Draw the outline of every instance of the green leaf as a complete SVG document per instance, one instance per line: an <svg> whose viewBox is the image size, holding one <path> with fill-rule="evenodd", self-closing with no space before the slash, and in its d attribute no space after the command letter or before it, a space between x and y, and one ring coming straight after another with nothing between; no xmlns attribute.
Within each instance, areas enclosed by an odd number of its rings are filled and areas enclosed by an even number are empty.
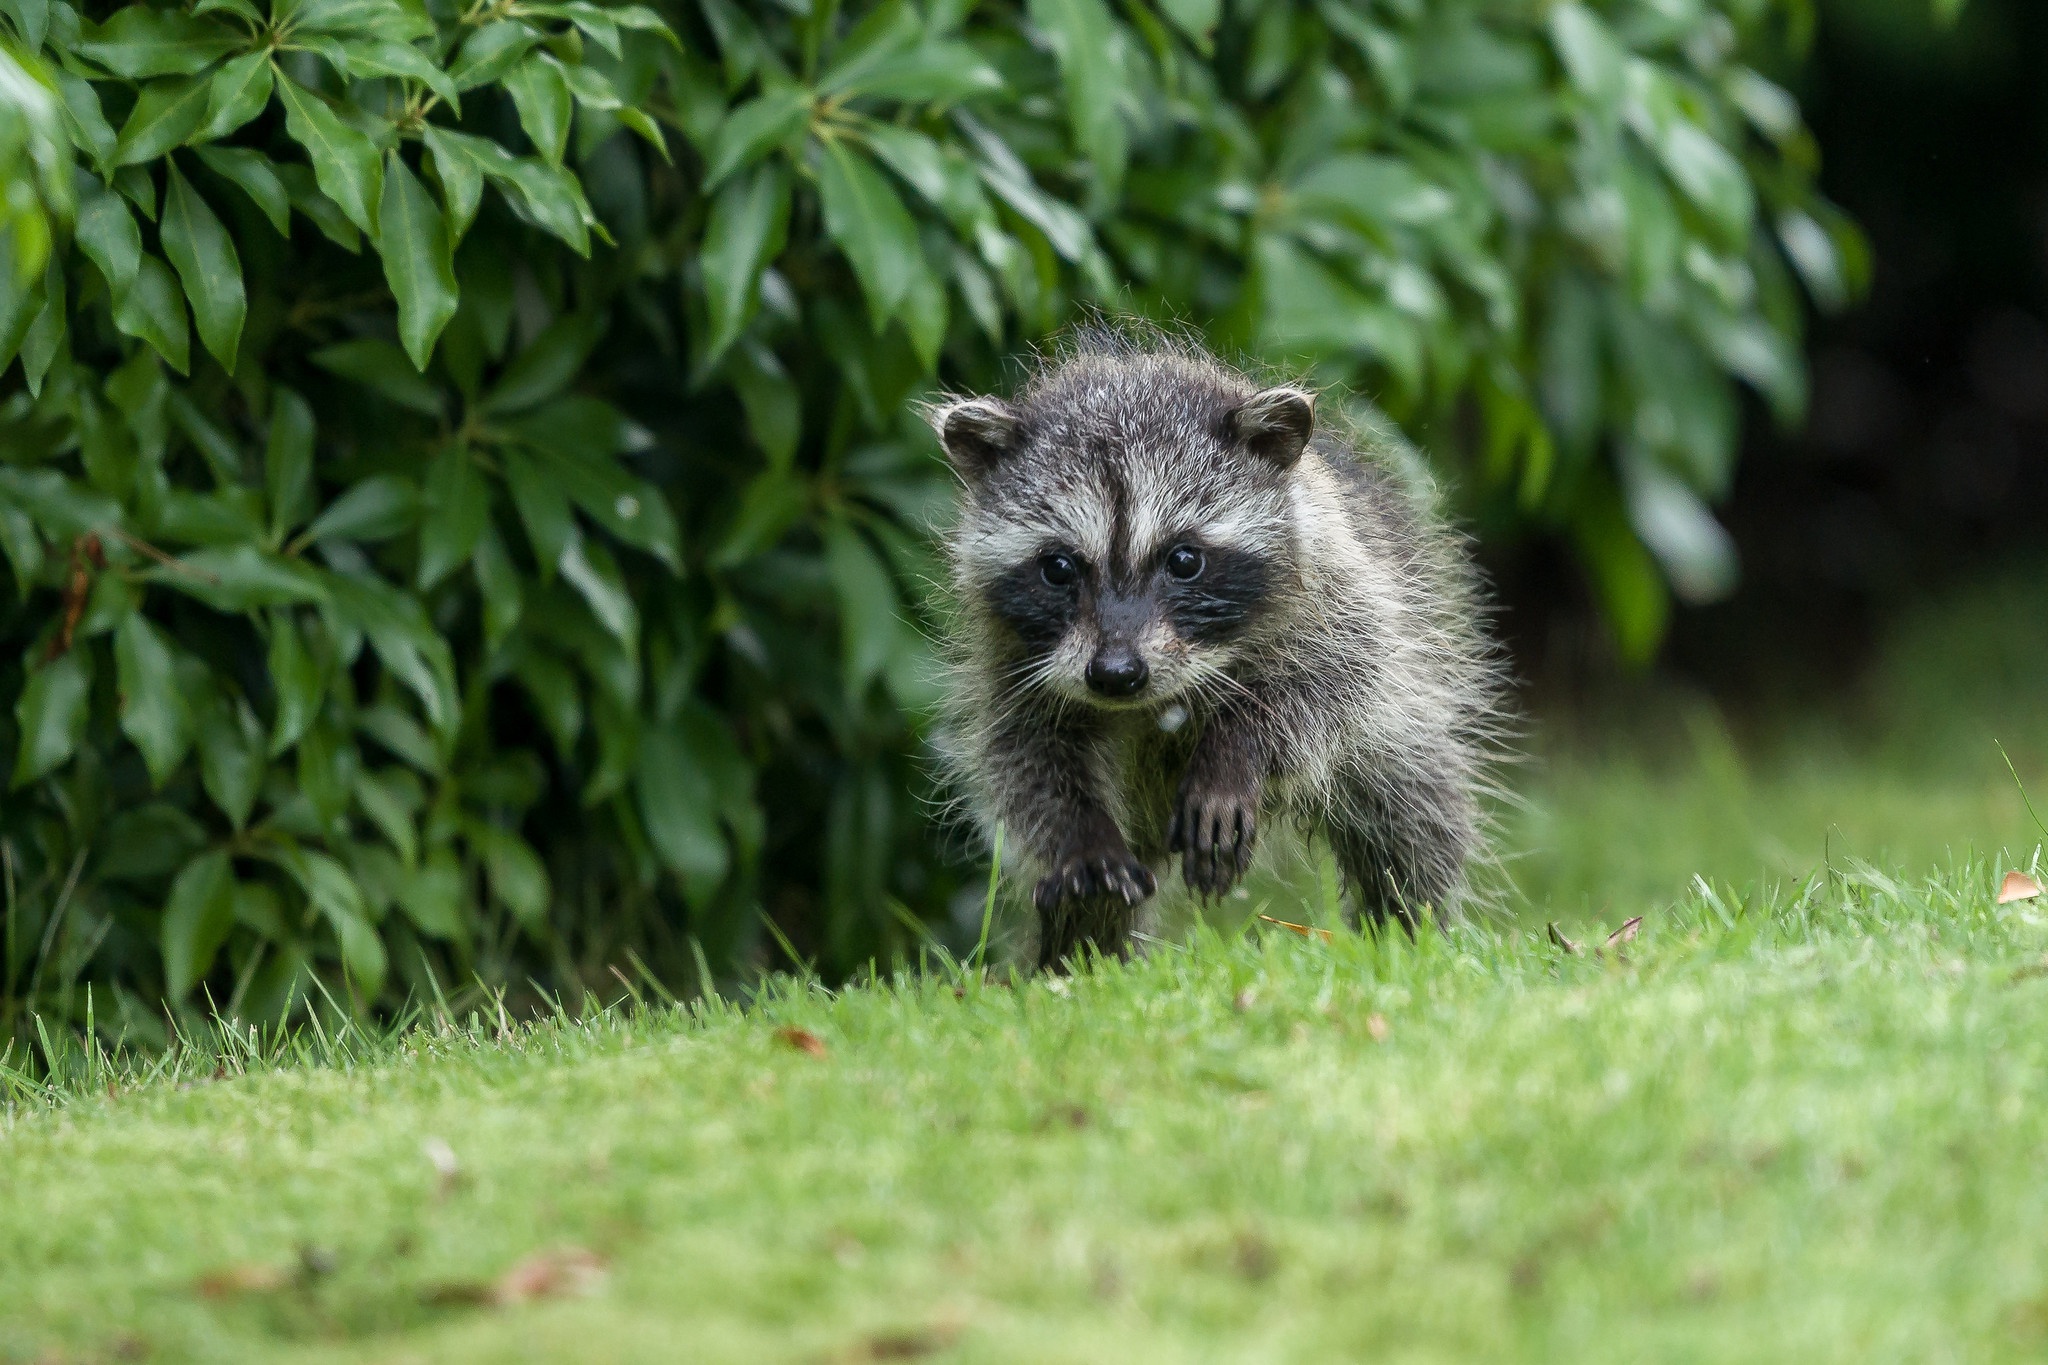
<svg viewBox="0 0 2048 1365"><path fill-rule="evenodd" d="M409 868L417 863L419 834L414 817L424 799L417 779L409 770L392 768L379 771L363 770L358 772L354 785L356 803L385 836L397 853L402 864Z"/></svg>
<svg viewBox="0 0 2048 1365"><path fill-rule="evenodd" d="M381 990L387 966L384 948L368 917L368 910L354 879L342 864L323 854L291 846L268 855L299 884L308 901L327 921L335 932L345 968L365 997L373 1000Z"/></svg>
<svg viewBox="0 0 2048 1365"><path fill-rule="evenodd" d="M377 578L329 573L323 577L337 616L362 632L388 671L418 697L430 723L445 736L452 736L460 722L460 702L456 687L453 658L449 644L427 617L418 599Z"/></svg>
<svg viewBox="0 0 2048 1365"><path fill-rule="evenodd" d="M518 158L488 139L430 127L425 137L445 180L446 166L458 160L469 162L483 178L490 180L519 215L569 244L580 255L589 255L589 226L595 221L575 176L563 168L549 166L539 160Z"/></svg>
<svg viewBox="0 0 2048 1365"><path fill-rule="evenodd" d="M314 352L311 359L326 370L365 385L397 405L437 418L443 413L443 393L414 367L405 353L388 342L372 339L361 340L338 343Z"/></svg>
<svg viewBox="0 0 2048 1365"><path fill-rule="evenodd" d="M424 371L440 334L454 314L459 302L449 236L439 208L425 187L393 151L386 171L381 211L381 235L377 243L386 276L398 305L400 337L415 368Z"/></svg>
<svg viewBox="0 0 2048 1365"><path fill-rule="evenodd" d="M84 650L74 649L27 672L27 682L15 706L18 748L12 783L16 789L42 778L70 759L82 739L89 711L91 674Z"/></svg>
<svg viewBox="0 0 2048 1365"><path fill-rule="evenodd" d="M121 331L148 343L178 374L188 374L190 339L185 303L179 284L169 267L151 255L140 256L136 276L130 287L115 301L114 322Z"/></svg>
<svg viewBox="0 0 2048 1365"><path fill-rule="evenodd" d="M1550 38L1575 88L1598 108L1611 110L1625 96L1627 52L1599 16L1573 0L1568 0L1549 11Z"/></svg>
<svg viewBox="0 0 2048 1365"><path fill-rule="evenodd" d="M290 197L274 166L262 153L247 148L231 147L206 147L196 149L196 155L212 171L241 188L257 206L280 236L289 237Z"/></svg>
<svg viewBox="0 0 2048 1365"><path fill-rule="evenodd" d="M530 933L545 929L547 913L552 900L552 889L545 865L524 839L511 831L476 820L465 827L470 845L483 862L492 893Z"/></svg>
<svg viewBox="0 0 2048 1365"><path fill-rule="evenodd" d="M524 610L524 596L520 574L495 526L487 517L474 554L473 570L483 602L486 647L494 651L503 643L520 621Z"/></svg>
<svg viewBox="0 0 2048 1365"><path fill-rule="evenodd" d="M1456 198L1401 159L1360 153L1340 153L1319 159L1289 187L1294 208L1353 226L1371 236L1382 236L1393 228L1425 226L1448 218L1458 208Z"/></svg>
<svg viewBox="0 0 2048 1365"><path fill-rule="evenodd" d="M48 33L49 11L49 0L0 0L0 13L11 17L30 54L37 53L43 46Z"/></svg>
<svg viewBox="0 0 2048 1365"><path fill-rule="evenodd" d="M639 624L638 610L614 560L601 544L589 540L573 530L557 564L562 577L585 601L601 625L616 638L629 654L637 652Z"/></svg>
<svg viewBox="0 0 2048 1365"><path fill-rule="evenodd" d="M277 610L271 613L267 664L277 707L267 752L274 757L286 751L303 736L320 711L325 691L325 677L312 652L307 648L291 611Z"/></svg>
<svg viewBox="0 0 2048 1365"><path fill-rule="evenodd" d="M198 717L196 740L200 754L202 786L237 831L245 827L259 790L266 765L260 731L255 718L244 701L215 699L210 713Z"/></svg>
<svg viewBox="0 0 2048 1365"><path fill-rule="evenodd" d="M116 194L103 191L82 197L75 227L76 240L107 281L111 295L117 301L124 297L135 281L141 258L140 231L127 204Z"/></svg>
<svg viewBox="0 0 2048 1365"><path fill-rule="evenodd" d="M59 68L50 72L58 86L62 101L60 106L67 129L74 142L86 151L103 175L112 169L117 136L105 116L98 96L89 82L76 74Z"/></svg>
<svg viewBox="0 0 2048 1365"><path fill-rule="evenodd" d="M464 91L501 80L542 37L539 31L523 23L499 20L487 24L469 35L449 73L458 89Z"/></svg>
<svg viewBox="0 0 2048 1365"><path fill-rule="evenodd" d="M576 531L567 495L549 469L537 459L514 450L505 453L504 472L530 546L544 580L551 580L563 555Z"/></svg>
<svg viewBox="0 0 2048 1365"><path fill-rule="evenodd" d="M121 729L143 755L154 786L160 788L183 760L192 742L193 731L191 714L177 678L173 653L157 629L138 612L130 612L116 629L114 642L117 671L118 705Z"/></svg>
<svg viewBox="0 0 2048 1365"><path fill-rule="evenodd" d="M406 872L397 888L397 901L404 913L422 932L436 938L453 939L461 936L467 908L462 868L451 853L440 851L432 855L421 865Z"/></svg>
<svg viewBox="0 0 2048 1365"><path fill-rule="evenodd" d="M559 166L565 153L573 110L571 91L559 64L546 53L533 53L525 57L503 80L503 85L512 98L523 129L548 164Z"/></svg>
<svg viewBox="0 0 2048 1365"><path fill-rule="evenodd" d="M851 98L866 97L916 104L952 104L1002 91L1006 85L1000 73L966 43L939 41L885 56L843 75L830 74L819 84L822 91L841 92Z"/></svg>
<svg viewBox="0 0 2048 1365"><path fill-rule="evenodd" d="M162 247L182 280L201 339L223 368L233 374L247 307L239 257L219 219L174 165L170 165L161 232Z"/></svg>
<svg viewBox="0 0 2048 1365"><path fill-rule="evenodd" d="M467 446L452 441L436 455L425 485L425 506L421 522L419 563L416 580L422 591L431 588L472 556L489 516L489 490Z"/></svg>
<svg viewBox="0 0 2048 1365"><path fill-rule="evenodd" d="M449 135L436 126L428 125L424 131L424 140L433 157L435 171L442 187L450 237L459 242L473 224L480 204L484 177L481 167L473 157L464 155L449 141Z"/></svg>
<svg viewBox="0 0 2048 1365"><path fill-rule="evenodd" d="M200 854L183 867L170 888L160 924L159 939L163 958L166 995L173 1000L182 999L206 975L234 923L234 882L230 857L226 850L214 849Z"/></svg>
<svg viewBox="0 0 2048 1365"><path fill-rule="evenodd" d="M79 54L113 74L135 80L197 73L249 40L231 28L184 13L135 4L116 10L104 25L83 24L77 50Z"/></svg>
<svg viewBox="0 0 2048 1365"><path fill-rule="evenodd" d="M400 0L304 0L287 6L291 23L296 31L351 36L361 35L393 42L407 42L431 36L434 30L424 5L405 3Z"/></svg>
<svg viewBox="0 0 2048 1365"><path fill-rule="evenodd" d="M410 80L420 83L447 102L452 112L460 116L459 90L454 80L431 60L423 50L403 42L387 41L352 42L342 48L348 74L365 79L388 77Z"/></svg>
<svg viewBox="0 0 2048 1365"><path fill-rule="evenodd" d="M778 357L762 343L748 339L728 355L723 371L741 401L750 433L775 470L786 469L792 461L801 433L802 409L801 394Z"/></svg>
<svg viewBox="0 0 2048 1365"><path fill-rule="evenodd" d="M1685 121L1675 121L1659 138L1657 149L1661 161L1674 183L1714 224L1725 242L1738 243L1746 240L1755 212L1755 195L1738 159L1709 134Z"/></svg>
<svg viewBox="0 0 2048 1365"><path fill-rule="evenodd" d="M1027 8L1032 24L1048 37L1059 63L1069 119L1076 145L1104 186L1112 189L1120 183L1128 155L1128 132L1118 105L1126 81L1117 58L1121 34L1104 0L1029 0Z"/></svg>
<svg viewBox="0 0 2048 1365"><path fill-rule="evenodd" d="M649 842L664 865L691 884L716 886L728 870L730 853L718 819L719 797L702 765L696 761L677 727L651 726L641 736L639 761L634 778L635 794Z"/></svg>
<svg viewBox="0 0 2048 1365"><path fill-rule="evenodd" d="M288 78L279 78L276 89L285 106L287 133L308 152L320 190L334 202L357 229L375 237L383 163L375 145L367 136L341 121L321 97Z"/></svg>
<svg viewBox="0 0 2048 1365"><path fill-rule="evenodd" d="M924 268L915 223L886 178L865 155L841 139L824 142L819 167L819 186L825 225L832 240L847 257L862 288L874 329L879 332L901 304L913 271Z"/></svg>
<svg viewBox="0 0 2048 1365"><path fill-rule="evenodd" d="M664 130L651 116L639 109L627 107L617 110L615 115L621 123L652 147L665 161L673 165L673 159Z"/></svg>
<svg viewBox="0 0 2048 1365"><path fill-rule="evenodd" d="M318 573L294 558L265 552L251 545L198 549L171 564L149 570L149 580L185 593L223 612L237 615L257 607L321 602L327 595Z"/></svg>
<svg viewBox="0 0 2048 1365"><path fill-rule="evenodd" d="M202 76L154 81L143 87L119 135L113 159L117 166L130 166L153 161L198 134L207 117L210 81Z"/></svg>
<svg viewBox="0 0 2048 1365"><path fill-rule="evenodd" d="M53 470L23 470L0 464L0 506L13 506L29 514L53 540L66 540L89 533L104 531L121 523L120 504L86 490Z"/></svg>
<svg viewBox="0 0 2048 1365"><path fill-rule="evenodd" d="M1220 17L1221 0L1159 0L1161 9L1169 20L1187 36L1199 51L1206 56L1212 51L1215 29Z"/></svg>
<svg viewBox="0 0 2048 1365"><path fill-rule="evenodd" d="M273 542L281 542L287 532L304 520L312 506L312 476L315 424L310 406L296 393L280 386L273 390L271 418L266 448L265 473L270 515L270 532Z"/></svg>
<svg viewBox="0 0 2048 1365"><path fill-rule="evenodd" d="M362 236L340 208L319 189L316 178L305 164L273 164L277 177L284 186L294 209L313 223L321 233L344 250L353 253L359 250Z"/></svg>
<svg viewBox="0 0 2048 1365"><path fill-rule="evenodd" d="M66 277L59 260L54 255L46 266L43 288L44 302L23 338L20 351L23 374L32 398L40 398L42 384L68 328Z"/></svg>
<svg viewBox="0 0 2048 1365"><path fill-rule="evenodd" d="M238 57L222 66L211 78L208 96L208 112L198 141L218 140L239 129L261 114L270 100L275 85L269 51L257 51Z"/></svg>
<svg viewBox="0 0 2048 1365"><path fill-rule="evenodd" d="M379 474L358 481L331 504L297 538L307 543L328 539L356 541L375 541L389 538L410 529L419 513L419 496L414 483L395 475Z"/></svg>
<svg viewBox="0 0 2048 1365"><path fill-rule="evenodd" d="M886 566L858 530L843 522L833 521L823 528L827 562L840 608L843 674L849 696L857 696L877 677L896 652L903 628L897 616L898 598Z"/></svg>
<svg viewBox="0 0 2048 1365"><path fill-rule="evenodd" d="M726 184L713 199L700 259L712 328L705 344L705 364L714 363L737 337L753 313L763 268L781 252L786 241L790 209L790 175L786 166L770 163Z"/></svg>
<svg viewBox="0 0 2048 1365"><path fill-rule="evenodd" d="M739 107L718 127L706 155L704 186L707 192L736 171L746 168L775 148L793 140L809 121L811 92L793 87L770 91Z"/></svg>
<svg viewBox="0 0 2048 1365"><path fill-rule="evenodd" d="M631 440L629 427L616 411L595 398L571 397L556 400L534 413L506 422L508 433L543 455L547 481L623 542L657 556L671 571L680 571L680 537L669 507L659 490L626 472L614 458Z"/></svg>
<svg viewBox="0 0 2048 1365"><path fill-rule="evenodd" d="M574 379L603 333L604 317L595 313L571 313L554 320L510 364L480 406L485 413L500 415L521 412L559 395Z"/></svg>

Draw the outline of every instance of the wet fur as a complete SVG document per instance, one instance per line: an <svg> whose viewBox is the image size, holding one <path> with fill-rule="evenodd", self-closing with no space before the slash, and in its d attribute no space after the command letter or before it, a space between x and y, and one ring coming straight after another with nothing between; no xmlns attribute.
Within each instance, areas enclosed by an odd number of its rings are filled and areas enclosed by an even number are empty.
<svg viewBox="0 0 2048 1365"><path fill-rule="evenodd" d="M1457 914L1483 836L1479 797L1496 739L1500 689L1463 546L1384 464L1320 415L1306 449L1285 424L1307 395L1260 385L1189 343L1126 327L1088 329L1045 360L1013 399L935 403L930 413L966 489L946 542L954 604L949 696L940 749L954 786L985 832L998 826L1037 879L1040 966L1060 967L1085 949L1123 954L1174 854L1196 894L1220 896L1248 870L1260 829L1277 819L1328 841L1349 885L1351 913L1375 924ZM1132 703L1108 703L1085 685L1088 659L1125 637L1151 667L1152 685ZM1078 550L1095 576L1063 597L1044 580L1039 557L1055 546ZM1182 585L1161 574L1158 557L1182 540L1203 545L1205 581ZM1161 715L1185 707L1186 723L1164 730Z"/></svg>

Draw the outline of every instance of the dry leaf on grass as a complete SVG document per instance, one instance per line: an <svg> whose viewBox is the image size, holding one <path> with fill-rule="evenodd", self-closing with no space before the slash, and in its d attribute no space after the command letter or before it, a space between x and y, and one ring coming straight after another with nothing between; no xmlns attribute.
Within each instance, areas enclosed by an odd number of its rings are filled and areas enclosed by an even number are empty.
<svg viewBox="0 0 2048 1365"><path fill-rule="evenodd" d="M2036 879L2023 872L2013 870L2006 874L1997 897L1997 903L2001 905L2038 898L2043 894L2043 888Z"/></svg>
<svg viewBox="0 0 2048 1365"><path fill-rule="evenodd" d="M218 1268L200 1277L195 1286L199 1294L208 1298L225 1298L246 1294L270 1293L283 1288L293 1280L292 1272L286 1267L268 1263L240 1263Z"/></svg>
<svg viewBox="0 0 2048 1365"><path fill-rule="evenodd" d="M813 1032L795 1027L784 1027L776 1030L775 1037L784 1044L817 1058L824 1058L828 1052L825 1042Z"/></svg>
<svg viewBox="0 0 2048 1365"><path fill-rule="evenodd" d="M1329 930L1281 920L1261 913L1258 918L1262 921L1288 930L1302 937L1320 936L1324 941L1330 941L1333 933Z"/></svg>
<svg viewBox="0 0 2048 1365"><path fill-rule="evenodd" d="M590 1296L602 1288L606 1270L603 1259L591 1251L576 1247L558 1247L534 1253L522 1259L504 1273L492 1287L491 1301L502 1307L514 1306L541 1298Z"/></svg>
<svg viewBox="0 0 2048 1365"><path fill-rule="evenodd" d="M1643 916L1636 916L1625 921L1623 925L1607 937L1605 946L1609 949L1616 949L1632 941L1636 936L1643 921Z"/></svg>
<svg viewBox="0 0 2048 1365"><path fill-rule="evenodd" d="M1366 1022L1366 1030L1371 1039L1375 1042L1384 1042L1388 1036L1390 1030L1388 1022L1382 1014L1376 1012L1368 1015Z"/></svg>
<svg viewBox="0 0 2048 1365"><path fill-rule="evenodd" d="M1556 946L1568 955L1579 955L1582 951L1581 946L1564 935L1555 922L1550 922L1547 927L1548 938Z"/></svg>
<svg viewBox="0 0 2048 1365"><path fill-rule="evenodd" d="M607 1265L599 1255L582 1248L570 1246L547 1249L525 1256L492 1282L458 1281L431 1286L422 1293L423 1302L436 1306L489 1306L506 1309L544 1298L591 1296L603 1289Z"/></svg>

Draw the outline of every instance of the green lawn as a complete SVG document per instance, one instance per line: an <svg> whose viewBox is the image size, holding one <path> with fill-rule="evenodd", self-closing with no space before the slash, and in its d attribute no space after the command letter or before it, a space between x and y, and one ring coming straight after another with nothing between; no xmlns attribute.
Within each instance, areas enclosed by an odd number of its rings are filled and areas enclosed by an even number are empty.
<svg viewBox="0 0 2048 1365"><path fill-rule="evenodd" d="M1497 916L1421 941L1304 938L1248 917L1327 920L1327 891L1274 884L1140 964L1012 987L943 966L833 993L786 979L748 1007L620 1008L580 1019L432 1022L394 1039L306 1032L265 1061L234 1045L115 1065L76 1061L59 1094L15 1077L0 1133L0 1360L646 1361L2022 1360L2048 1353L2048 901L1993 902L2006 868L2038 865L2040 836L1989 741L2001 713L2020 773L2041 793L2041 670L1976 667L1938 682L1952 652L1924 645L1921 684L1887 700L1883 674L1862 711L1799 722L1745 748L1710 711L1644 742L1540 743L1502 832L1515 885ZM1631 915L1644 923L1618 956L1590 949ZM1552 918L1587 950L1568 955L1544 929Z"/></svg>
<svg viewBox="0 0 2048 1365"><path fill-rule="evenodd" d="M832 994L794 986L754 1006L452 1031L333 1051L334 1063L16 1107L0 1140L0 1354L23 1359L121 1358L393 1361L953 1358L967 1360L1986 1360L2048 1353L2048 975L2048 910L1992 903L1993 867L1982 863L1923 884L1847 869L1759 902L1705 895L1649 916L1622 962L1489 928L1393 942L1201 935L1138 966L1014 988L935 974ZM602 1260L584 1295L491 1303L505 1271L530 1252L567 1246ZM434 1138L455 1155L451 1179L427 1155ZM792 1027L816 1036L822 1057L777 1034Z"/></svg>

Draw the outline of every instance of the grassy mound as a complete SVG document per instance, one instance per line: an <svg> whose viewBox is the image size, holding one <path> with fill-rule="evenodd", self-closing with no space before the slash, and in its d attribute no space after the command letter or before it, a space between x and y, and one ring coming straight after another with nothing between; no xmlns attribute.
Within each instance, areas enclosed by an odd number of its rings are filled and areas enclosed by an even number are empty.
<svg viewBox="0 0 2048 1365"><path fill-rule="evenodd" d="M2001 866L1975 861L1920 883L1840 868L1747 900L1712 887L1646 917L1632 942L1571 953L1545 933L1480 926L1418 942L1199 930L1190 943L1072 981L1008 985L944 969L833 993L794 982L748 1006L649 1007L507 1027L487 1017L426 1023L392 1039L302 1034L296 1057L179 1053L146 1079L82 1069L65 1091L19 1097L0 1130L0 1277L9 1287L0 1358L344 1361L961 1359L990 1361L2016 1359L2048 1352L2048 1182L2048 908L1994 901Z"/></svg>

